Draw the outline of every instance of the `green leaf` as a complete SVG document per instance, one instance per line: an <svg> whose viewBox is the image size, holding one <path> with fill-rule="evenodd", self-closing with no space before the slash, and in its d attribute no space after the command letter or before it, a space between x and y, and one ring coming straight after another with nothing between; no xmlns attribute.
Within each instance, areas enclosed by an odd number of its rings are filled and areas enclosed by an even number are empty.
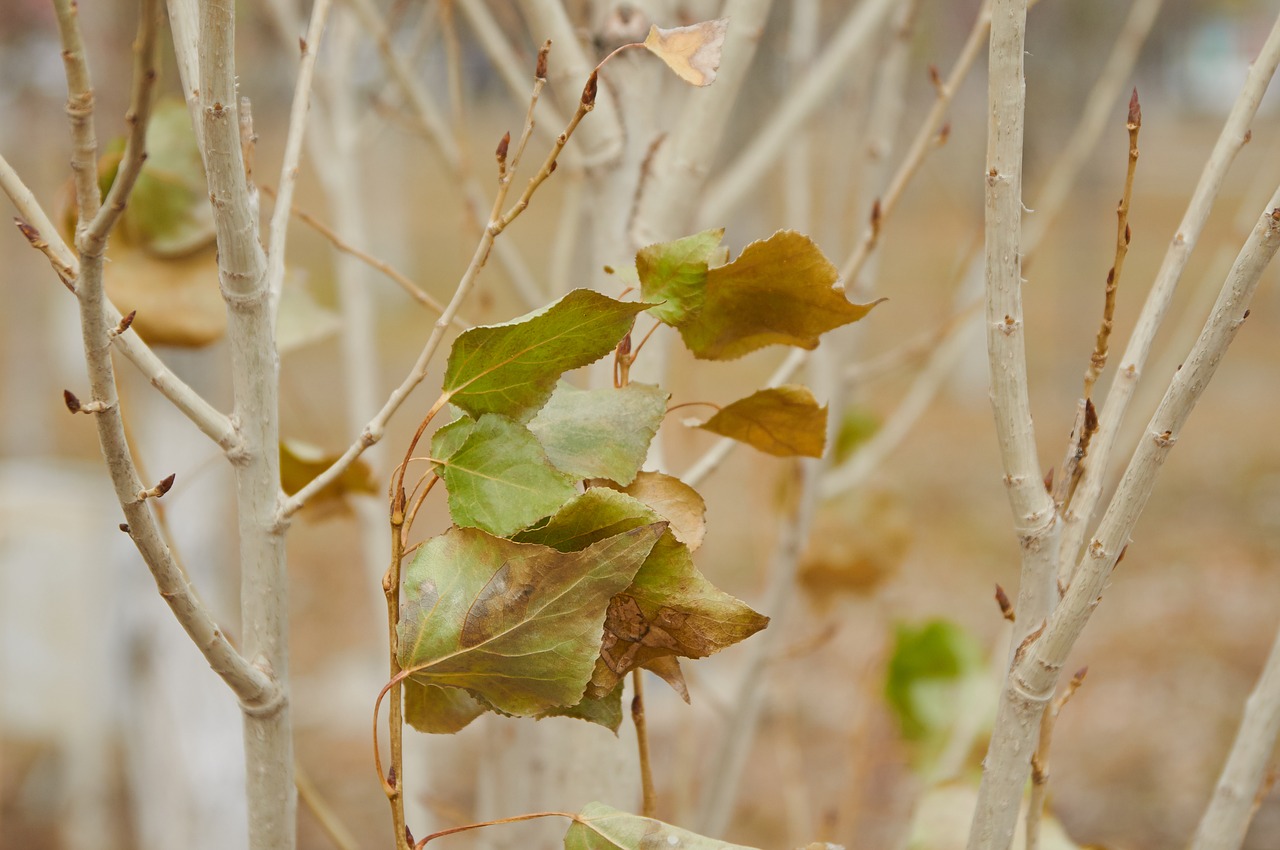
<svg viewBox="0 0 1280 850"><path fill-rule="evenodd" d="M457 688L422 684L410 678L403 683L405 720L420 732L436 734L453 734L464 728L486 711L486 707L464 690Z"/></svg>
<svg viewBox="0 0 1280 850"><path fill-rule="evenodd" d="M583 808L566 833L564 841L565 850L656 850L660 848L679 848L683 850L751 850L753 849L705 837L657 820L623 812L594 801Z"/></svg>
<svg viewBox="0 0 1280 850"><path fill-rule="evenodd" d="M697 570L687 547L668 531L656 543L630 585L609 602L600 659L592 675L588 695L599 697L611 691L631 669L666 657L706 657L763 629L769 620L713 585ZM625 494L606 488L593 488L569 502L544 525L521 533L515 539L544 545L572 553L623 531L661 519L650 508Z"/></svg>
<svg viewBox="0 0 1280 850"><path fill-rule="evenodd" d="M710 419L697 427L747 444L761 451L777 456L797 456L822 457L826 437L827 407L818 405L808 388L798 385L785 385L780 387L765 389L725 406Z"/></svg>
<svg viewBox="0 0 1280 850"><path fill-rule="evenodd" d="M917 627L903 624L897 627L895 643L886 674L886 697L899 721L904 737L913 740L921 740L938 731L945 731L952 723L958 704L957 691L965 679L981 670L983 663L982 651L973 638L956 624L936 618Z"/></svg>
<svg viewBox="0 0 1280 850"><path fill-rule="evenodd" d="M561 382L546 404L529 424L529 429L540 441L552 463L558 468L578 478L606 478L625 485L633 480L665 415L669 394L657 387L641 384L630 384L621 388L609 387L584 391Z"/></svg>
<svg viewBox="0 0 1280 850"><path fill-rule="evenodd" d="M439 461L449 461L471 434L476 424L476 420L464 415L451 422L438 428L432 436L430 446L430 456ZM444 468L444 463L438 463L434 465L439 471Z"/></svg>
<svg viewBox="0 0 1280 850"><path fill-rule="evenodd" d="M535 716L555 707L579 703L599 653L602 624L609 599L628 584L665 528L665 523L651 523L611 536L577 552L565 553L542 546L497 538L478 529L455 527L424 544L406 573L399 627L399 663L418 684L462 688L497 711L518 716Z"/></svg>
<svg viewBox="0 0 1280 850"><path fill-rule="evenodd" d="M635 315L651 306L644 303L617 301L593 291L578 289L542 311L505 324L472 328L458 337L452 348L446 368L443 388L453 404L476 417L486 413L500 413L525 423L551 396L557 380L564 372L593 363L611 352L631 328Z"/></svg>
<svg viewBox="0 0 1280 850"><path fill-rule="evenodd" d="M585 696L580 702L572 706L556 708L544 713L541 717L561 716L588 721L607 728L616 733L621 725L623 714L621 703L623 686L621 682L611 692L599 697Z"/></svg>
<svg viewBox="0 0 1280 850"><path fill-rule="evenodd" d="M873 411L866 407L854 404L847 407L841 419L835 439L832 456L832 464L839 464L849 457L859 448L876 434L880 426L880 421Z"/></svg>
<svg viewBox="0 0 1280 850"><path fill-rule="evenodd" d="M478 527L498 536L507 536L552 513L576 492L571 476L552 466L536 437L525 427L503 416L486 414L470 425L463 419L443 428L444 435L432 440L432 448L448 448L465 430L465 440L438 465L447 488L450 513L456 525Z"/></svg>
<svg viewBox="0 0 1280 850"><path fill-rule="evenodd" d="M713 258L718 258L720 242L725 230L720 227L670 242L653 244L641 249L636 256L636 270L640 280L643 300L650 302L660 302L649 308L648 313L668 324L676 325L701 308L704 301L708 272Z"/></svg>
<svg viewBox="0 0 1280 850"><path fill-rule="evenodd" d="M784 344L809 349L817 347L821 334L863 318L876 304L852 304L835 286L839 273L809 238L793 231L780 231L766 240L749 244L735 261L708 271L705 300L702 308L677 325L686 345L699 359L730 360L769 345Z"/></svg>

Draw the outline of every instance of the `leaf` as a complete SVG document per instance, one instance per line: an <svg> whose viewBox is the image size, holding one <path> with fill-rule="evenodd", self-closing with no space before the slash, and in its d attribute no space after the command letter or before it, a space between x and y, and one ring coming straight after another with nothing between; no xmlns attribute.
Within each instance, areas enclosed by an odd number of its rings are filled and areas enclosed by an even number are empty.
<svg viewBox="0 0 1280 850"><path fill-rule="evenodd" d="M721 54L728 24L727 17L688 26L664 29L652 25L643 45L661 59L679 76L688 83L700 87L709 85L714 82L721 59Z"/></svg>
<svg viewBox="0 0 1280 850"><path fill-rule="evenodd" d="M700 359L729 360L770 345L785 344L813 350L817 345L821 334L864 317L878 303L852 304L834 287L839 277L836 269L809 238L793 231L780 231L765 240L751 243L733 262L709 270L704 306L677 326L687 347Z"/></svg>
<svg viewBox="0 0 1280 850"><path fill-rule="evenodd" d="M669 394L657 387L635 383L619 388L609 387L584 391L561 382L546 404L529 424L529 430L538 438L552 463L558 468L578 478L606 478L625 485L633 480L665 415Z"/></svg>
<svg viewBox="0 0 1280 850"><path fill-rule="evenodd" d="M849 458L853 453L876 434L881 423L872 410L864 406L854 404L847 407L841 419L835 439L832 455L832 464L838 464Z"/></svg>
<svg viewBox="0 0 1280 850"><path fill-rule="evenodd" d="M956 690L963 680L981 670L983 659L981 649L971 637L956 624L936 618L918 626L898 625L895 643L886 674L886 697L898 720L904 736L911 740L920 740L934 732L945 731L954 719L958 706Z"/></svg>
<svg viewBox="0 0 1280 850"><path fill-rule="evenodd" d="M342 326L342 319L337 312L319 304L304 284L286 280L281 292L276 323L277 349L281 355L315 343L335 335Z"/></svg>
<svg viewBox="0 0 1280 850"><path fill-rule="evenodd" d="M657 820L623 812L598 802L592 802L583 808L567 831L564 840L565 850L656 850L660 848L678 848L682 850L753 850L741 845L736 845L699 835Z"/></svg>
<svg viewBox="0 0 1280 850"><path fill-rule="evenodd" d="M827 407L819 406L809 390L801 385L785 385L780 387L765 389L725 406L699 428L743 442L761 451L780 457L795 456L822 457L826 437Z"/></svg>
<svg viewBox="0 0 1280 850"><path fill-rule="evenodd" d="M600 697L584 696L582 700L573 706L551 709L539 717L563 716L595 723L617 733L622 721L623 713L621 703L623 686L620 682L612 691Z"/></svg>
<svg viewBox="0 0 1280 850"><path fill-rule="evenodd" d="M476 421L467 416L463 415L451 422L438 428L432 436L430 447L431 457L439 461L447 461L454 455L470 435L475 426ZM438 463L434 465L437 470L443 470L444 464Z"/></svg>
<svg viewBox="0 0 1280 850"><path fill-rule="evenodd" d="M405 719L418 731L431 734L453 734L464 728L488 709L463 689L423 684L410 678L403 683Z"/></svg>
<svg viewBox="0 0 1280 850"><path fill-rule="evenodd" d="M399 627L399 663L420 684L462 688L500 712L519 716L531 716L580 702L599 652L601 628L611 596L627 586L665 528L665 523L650 523L612 536L572 553L495 537L479 529L455 527L425 543L406 572Z"/></svg>
<svg viewBox="0 0 1280 850"><path fill-rule="evenodd" d="M639 473L629 485L621 488L615 488L650 507L659 515L670 522L670 532L692 552L698 550L706 534L705 502L697 491L678 478L658 472L645 471Z"/></svg>
<svg viewBox="0 0 1280 850"><path fill-rule="evenodd" d="M673 656L663 656L651 660L645 663L643 667L663 679L687 704L691 703L689 692L678 658Z"/></svg>
<svg viewBox="0 0 1280 850"><path fill-rule="evenodd" d="M763 629L769 621L737 599L713 586L695 567L687 547L667 531L654 546L631 584L609 602L599 660L592 675L588 695L600 696L612 690L630 670L664 657L700 658L708 656ZM650 508L626 495L607 488L593 488L569 502L544 525L521 533L515 539L546 545L569 553L626 530L660 519Z"/></svg>
<svg viewBox="0 0 1280 850"><path fill-rule="evenodd" d="M452 440L465 430L465 438L440 466L440 473L447 487L450 513L455 525L478 527L498 536L507 536L552 513L576 493L572 477L552 466L536 437L525 427L505 417L494 414L484 414L469 428L453 423L442 430L446 436L433 438L432 448Z"/></svg>
<svg viewBox="0 0 1280 850"><path fill-rule="evenodd" d="M329 468L338 458L338 454L327 454L319 447L297 440L285 439L279 443L281 487L287 495L293 495L318 475ZM378 488L368 464L361 459L352 464L334 481L319 491L313 499L313 503L340 498L350 493L376 493Z"/></svg>
<svg viewBox="0 0 1280 850"><path fill-rule="evenodd" d="M453 404L476 417L486 413L500 413L524 423L548 400L561 373L595 362L610 353L631 328L635 315L652 305L639 302L620 302L590 290L576 289L545 310L505 324L472 328L459 336L452 348L446 368L443 388Z"/></svg>
<svg viewBox="0 0 1280 850"><path fill-rule="evenodd" d="M718 228L670 242L653 244L641 249L637 254L635 263L643 299L649 302L660 302L649 308L648 313L668 324L676 325L701 308L704 302L707 277L712 260L718 259L724 228Z"/></svg>

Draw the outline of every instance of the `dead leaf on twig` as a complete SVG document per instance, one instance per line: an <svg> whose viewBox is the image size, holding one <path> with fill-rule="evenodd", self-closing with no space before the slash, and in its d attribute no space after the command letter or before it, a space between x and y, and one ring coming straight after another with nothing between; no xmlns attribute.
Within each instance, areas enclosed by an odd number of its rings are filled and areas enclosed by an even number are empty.
<svg viewBox="0 0 1280 850"><path fill-rule="evenodd" d="M717 19L688 26L666 29L653 26L644 42L645 47L661 59L682 79L695 86L706 86L714 82L721 59L721 54L729 19Z"/></svg>

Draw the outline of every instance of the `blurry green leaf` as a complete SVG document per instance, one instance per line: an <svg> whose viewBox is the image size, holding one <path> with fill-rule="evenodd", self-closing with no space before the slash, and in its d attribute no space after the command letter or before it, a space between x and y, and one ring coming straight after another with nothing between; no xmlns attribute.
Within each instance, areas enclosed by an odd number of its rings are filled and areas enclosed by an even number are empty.
<svg viewBox="0 0 1280 850"><path fill-rule="evenodd" d="M578 289L542 311L505 324L472 328L460 335L454 343L447 363L443 388L453 404L476 417L486 413L500 413L524 423L548 400L561 373L590 364L610 353L631 328L635 316L650 305L637 302L623 303L590 290Z"/></svg>
<svg viewBox="0 0 1280 850"><path fill-rule="evenodd" d="M880 422L873 412L866 408L855 404L847 408L841 419L833 450L832 464L840 464L879 430Z"/></svg>
<svg viewBox="0 0 1280 850"><path fill-rule="evenodd" d="M793 231L780 231L769 238L749 245L733 262L708 270L705 300L701 309L679 322L678 327L687 347L700 359L730 360L769 345L784 344L809 349L817 347L821 334L863 318L876 304L850 304L843 292L834 288L839 276L836 269L809 238Z"/></svg>
<svg viewBox="0 0 1280 850"><path fill-rule="evenodd" d="M404 715L407 722L420 732L435 734L453 734L464 728L486 711L486 707L463 689L423 684L410 678L403 682L404 694Z"/></svg>
<svg viewBox="0 0 1280 850"><path fill-rule="evenodd" d="M646 471L638 473L629 485L617 489L648 506L671 523L670 530L677 540L685 544L691 552L699 548L706 534L706 509L705 502L697 491L678 478L658 472Z"/></svg>
<svg viewBox="0 0 1280 850"><path fill-rule="evenodd" d="M180 256L210 244L216 236L202 161L185 103L172 99L157 103L147 130L147 157L115 232L119 239L163 257ZM101 191L106 192L115 178L124 144L121 138L113 143L99 167Z"/></svg>
<svg viewBox="0 0 1280 850"><path fill-rule="evenodd" d="M664 530L664 522L638 526L572 553L495 537L478 529L455 527L425 543L406 572L399 626L399 662L419 684L463 688L501 712L526 717L580 702L599 652L601 629L609 599L628 584Z"/></svg>
<svg viewBox="0 0 1280 850"><path fill-rule="evenodd" d="M917 803L912 819L905 850L965 850L971 823L977 802L978 788L958 781L925 790ZM1085 850L1069 837L1058 819L1048 813L1041 819L1040 850ZM1016 850L1025 847L1025 814L1020 816L1013 845ZM1089 850L1104 850L1091 844Z"/></svg>
<svg viewBox="0 0 1280 850"><path fill-rule="evenodd" d="M465 437L442 465L440 473L447 487L450 513L456 525L478 527L498 536L509 535L552 513L576 493L572 478L552 466L536 437L525 427L503 416L486 413L469 428L455 422L443 429L445 436L432 439L433 449L453 440L465 430Z"/></svg>
<svg viewBox="0 0 1280 850"><path fill-rule="evenodd" d="M564 841L565 850L655 850L673 848L680 850L753 850L746 847L708 838L653 819L622 812L599 802L593 802L584 807L566 833Z"/></svg>
<svg viewBox="0 0 1280 850"><path fill-rule="evenodd" d="M656 304L647 311L653 316L669 324L676 325L701 308L704 301L708 271L711 259L717 257L725 229L719 228L669 242L650 245L637 252L635 263L643 299Z"/></svg>
<svg viewBox="0 0 1280 850"><path fill-rule="evenodd" d="M665 415L668 394L657 387L635 383L619 388L608 387L592 390L581 390L562 382L546 404L529 424L529 430L538 438L552 463L558 468L578 478L606 478L625 485L633 480Z"/></svg>
<svg viewBox="0 0 1280 850"><path fill-rule="evenodd" d="M339 458L340 454L327 454L320 448L302 441L285 439L279 443L281 487L288 496L300 490L318 475L326 470ZM351 493L375 493L378 488L367 463L362 460L358 460L352 464L334 481L320 490L312 499L312 503L338 498Z"/></svg>
<svg viewBox="0 0 1280 850"><path fill-rule="evenodd" d="M631 584L609 602L601 654L587 693L598 697L611 691L630 670L659 658L676 657L699 658L708 656L763 629L769 621L737 599L713 586L696 568L687 548L668 531L657 541ZM549 546L564 552L574 552L628 529L645 526L661 518L648 507L625 494L605 488L593 488L569 502L544 525L520 533L515 539Z"/></svg>
<svg viewBox="0 0 1280 850"><path fill-rule="evenodd" d="M785 385L780 387L765 389L725 406L699 428L746 443L759 450L777 456L795 456L822 457L826 434L827 407L818 405L808 388L798 385Z"/></svg>
<svg viewBox="0 0 1280 850"><path fill-rule="evenodd" d="M303 284L286 282L282 289L276 323L277 349L281 355L320 341L336 334L341 326L341 319L338 313L319 304Z"/></svg>
<svg viewBox="0 0 1280 850"><path fill-rule="evenodd" d="M714 82L721 59L722 50L729 21L725 18L665 30L652 25L643 45L660 58L682 79L695 86L705 86Z"/></svg>
<svg viewBox="0 0 1280 850"><path fill-rule="evenodd" d="M951 622L935 619L918 626L899 625L896 631L895 645L887 668L886 697L898 720L904 736L910 740L920 740L934 732L948 728L954 720L958 705L957 690L965 678L978 674L983 664L981 649L970 635Z"/></svg>

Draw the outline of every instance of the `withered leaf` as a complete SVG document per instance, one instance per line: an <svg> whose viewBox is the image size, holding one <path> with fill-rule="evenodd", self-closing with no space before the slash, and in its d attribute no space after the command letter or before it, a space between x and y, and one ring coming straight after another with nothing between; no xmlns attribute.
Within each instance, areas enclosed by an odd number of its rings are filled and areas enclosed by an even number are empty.
<svg viewBox="0 0 1280 850"><path fill-rule="evenodd" d="M659 515L671 523L670 530L677 540L685 544L691 552L696 551L702 543L706 532L706 505L700 494L693 488L676 477L653 471L644 471L637 474L634 480L625 487L615 488L650 507Z"/></svg>
<svg viewBox="0 0 1280 850"><path fill-rule="evenodd" d="M583 808L566 833L564 841L565 850L652 850L656 848L681 848L685 850L754 850L750 848L705 837L654 819L619 811L602 803L594 802Z"/></svg>
<svg viewBox="0 0 1280 850"><path fill-rule="evenodd" d="M819 406L807 387L797 385L786 385L765 389L725 406L699 428L746 443L759 450L777 456L797 456L822 457L826 439L827 407Z"/></svg>
<svg viewBox="0 0 1280 850"><path fill-rule="evenodd" d="M695 86L706 86L714 82L721 59L722 50L729 21L724 18L698 23L693 25L668 29L652 26L644 43L645 47L661 59L682 79Z"/></svg>

